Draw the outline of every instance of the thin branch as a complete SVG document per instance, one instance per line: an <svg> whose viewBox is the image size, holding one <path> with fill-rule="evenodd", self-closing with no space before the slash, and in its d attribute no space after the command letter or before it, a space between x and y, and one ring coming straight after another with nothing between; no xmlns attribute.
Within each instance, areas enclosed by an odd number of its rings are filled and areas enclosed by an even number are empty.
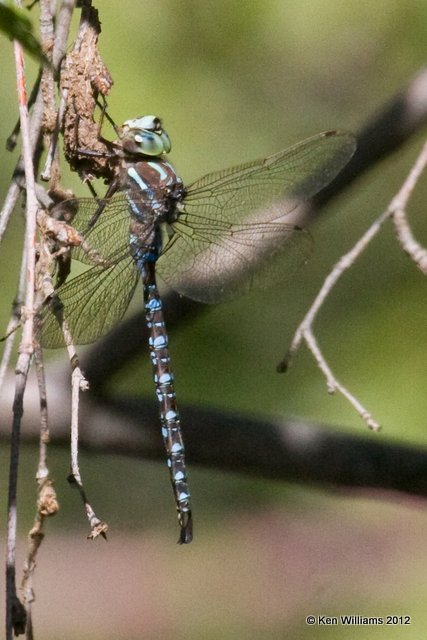
<svg viewBox="0 0 427 640"><path fill-rule="evenodd" d="M19 186L14 182L10 186L8 191L2 208L0 212L0 241L1 241L6 230L12 213L15 206L18 200L21 190Z"/></svg>
<svg viewBox="0 0 427 640"><path fill-rule="evenodd" d="M427 251L415 238L410 227L405 210L397 208L393 214L393 219L397 236L400 244L402 248L412 260L424 275L427 275Z"/></svg>
<svg viewBox="0 0 427 640"><path fill-rule="evenodd" d="M67 348L69 352L74 350L74 354L70 359L73 368L72 377L72 407L71 430L71 471L68 479L71 484L77 487L84 506L91 530L88 538L94 539L100 535L106 539L106 533L109 525L98 518L94 510L88 500L86 492L84 488L80 472L78 460L79 444L79 408L80 392L87 390L89 386L80 369L74 347L68 344Z"/></svg>
<svg viewBox="0 0 427 640"><path fill-rule="evenodd" d="M66 52L69 32L73 12L76 4L76 0L63 0L61 3L56 22L54 48L53 46L52 61L53 67L57 74L61 63Z"/></svg>
<svg viewBox="0 0 427 640"><path fill-rule="evenodd" d="M12 307L12 315L7 327L6 332L7 339L0 366L0 390L2 385L7 367L10 360L17 328L21 325L21 309L25 288L25 247L24 249L24 259L21 264L20 276L18 286L18 291ZM1 219L0 224L0 239L5 230L21 189L26 189L25 178L22 174L20 162L14 172L15 183L12 185L5 203L4 214ZM52 48L53 29L52 15L50 12L52 2L44 0L41 4L41 28L44 52L48 60L50 56L49 50ZM40 70L39 75L35 84L32 89L30 98L28 102L28 108L34 103L37 97L40 86L40 81L45 82L44 78L47 73L52 75L52 67L47 67L44 71ZM49 200L47 195L43 189L35 184L37 199L43 203L45 207L49 207ZM20 131L20 120L18 125L15 129ZM34 117L30 125L30 129L34 124ZM48 85L52 88L52 82ZM51 97L53 100L53 93Z"/></svg>
<svg viewBox="0 0 427 640"><path fill-rule="evenodd" d="M23 151L23 156L27 187L27 202L25 238L27 278L25 301L25 318L16 371L16 379L15 396L13 406L13 418L11 442L8 501L8 520L6 574L6 640L12 640L13 633L19 634L25 626L25 610L17 599L15 578L16 572L15 564L16 558L16 532L17 520L16 501L19 458L20 433L23 410L23 400L33 349L34 294L35 286L35 250L37 201L36 197L26 93L23 56L22 47L15 40L14 45Z"/></svg>
<svg viewBox="0 0 427 640"><path fill-rule="evenodd" d="M16 570L15 566L16 546L16 495L18 472L20 436L20 425L23 412L23 397L33 350L33 324L35 281L35 243L37 204L34 176L33 160L39 153L38 142L42 124L44 108L43 92L38 92L30 128L25 86L22 51L18 44L14 42L17 72L17 79L20 107L20 127L22 135L23 157L18 163L14 173L14 178L21 178L23 167L25 171L25 184L27 203L27 220L25 242L26 257L22 272L26 271L27 278L26 287L24 323L21 346L16 371L16 381L11 444L8 503L8 533L6 567L6 640L11 640L13 633L18 634L24 631L27 620L26 611L18 599L16 591ZM31 600L31 577L34 569L37 550L42 538L41 532L37 531L33 536L24 576L23 590L28 612L31 616L30 604ZM4 232L20 193L20 186L14 181L11 186L1 215L0 226L0 240ZM46 503L46 492L51 493L49 483L46 478L41 480L39 506ZM70 23L64 17L66 12L62 12L61 35L66 39L66 30L63 25ZM32 634L31 617L28 617L27 633ZM41 456L39 474L43 474L43 458ZM44 3L45 8L49 14L49 7ZM59 55L55 61L59 65ZM40 514L45 507L40 507ZM51 26L51 15L48 22ZM38 524L43 524L41 519ZM41 436L43 441L43 429Z"/></svg>
<svg viewBox="0 0 427 640"><path fill-rule="evenodd" d="M0 390L2 388L7 370L11 357L14 343L17 333L17 329L21 326L22 308L25 293L26 275L26 248L24 247L23 251L19 278L18 289L15 299L12 306L12 314L7 326L5 346L2 356L0 366Z"/></svg>
<svg viewBox="0 0 427 640"><path fill-rule="evenodd" d="M55 93L54 70L52 62L52 58L54 43L54 14L52 11L52 3L48 0L40 0L40 32L43 51L50 64L43 67L40 88L43 99L44 106L43 125L43 133L46 138L51 139L57 127L57 111L55 101ZM46 180L50 179L50 174L53 154L48 156L50 162L49 171L44 170L41 178Z"/></svg>
<svg viewBox="0 0 427 640"><path fill-rule="evenodd" d="M292 358L300 347L301 343L305 341L318 365L325 375L329 392L339 391L348 400L371 429L378 430L380 426L367 410L337 379L333 374L317 343L312 330L313 324L320 309L344 272L354 264L380 230L385 221L397 214L401 218L410 197L427 163L427 143L426 143L398 193L392 200L387 208L368 229L350 251L341 258L327 277L321 289L297 330L286 355L278 367L279 372L286 371ZM418 249L414 258L422 260L423 256Z"/></svg>
<svg viewBox="0 0 427 640"><path fill-rule="evenodd" d="M427 250L417 242L411 231L406 215L406 208L410 197L427 163L427 142L423 148L419 156L415 165L403 187L394 199L390 206L397 236L402 248L409 256L424 275L427 275Z"/></svg>
<svg viewBox="0 0 427 640"><path fill-rule="evenodd" d="M36 348L35 355L40 402L40 425L39 448L39 462L36 477L38 485L38 496L36 513L33 526L28 535L28 549L20 588L22 601L26 609L27 619L26 635L30 640L32 636L32 614L31 605L35 598L32 583L35 570L38 551L44 538L43 528L45 519L57 513L59 507L52 481L49 477L49 472L47 464L47 448L49 440L49 433L47 415L46 385L44 373L43 355L40 348Z"/></svg>
<svg viewBox="0 0 427 640"><path fill-rule="evenodd" d="M372 417L365 407L334 377L315 340L312 330L312 326L319 311L341 276L350 268L367 247L371 241L377 234L385 221L391 215L387 209L371 226L348 253L342 256L325 280L312 305L297 329L287 353L276 369L279 373L287 371L291 360L301 345L302 341L305 340L317 363L326 376L328 389L330 393L338 391L347 398L362 418L372 430L379 430L379 425Z"/></svg>
<svg viewBox="0 0 427 640"><path fill-rule="evenodd" d="M13 151L16 145L20 130L20 121L18 117L17 122L12 132L7 139L6 144L6 149L9 151ZM30 109L35 102L39 91L42 72L40 68L38 76L31 91L31 93L28 102L28 109Z"/></svg>
<svg viewBox="0 0 427 640"><path fill-rule="evenodd" d="M57 220L40 211L37 218L40 231L39 258L37 265L37 287L41 300L37 310L42 310L44 305L49 305L61 329L67 350L72 372L71 380L72 386L71 437L71 471L68 479L70 483L77 487L84 505L91 529L89 537L93 539L99 535L104 536L109 526L98 518L89 502L82 481L78 461L80 392L88 390L89 386L81 370L71 331L63 313L63 306L60 299L56 293L52 282L51 269L52 262L61 254L82 241L81 236L69 225L62 221Z"/></svg>

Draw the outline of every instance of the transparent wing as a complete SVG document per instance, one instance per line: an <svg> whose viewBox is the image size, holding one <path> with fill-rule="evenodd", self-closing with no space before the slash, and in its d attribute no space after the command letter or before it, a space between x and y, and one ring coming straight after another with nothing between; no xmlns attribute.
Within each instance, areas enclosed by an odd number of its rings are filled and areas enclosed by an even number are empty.
<svg viewBox="0 0 427 640"><path fill-rule="evenodd" d="M128 257L107 268L100 266L95 266L61 286L57 291L58 296L64 308L64 316L75 344L86 344L92 342L109 331L123 316L129 304L138 281L139 275L133 260L128 253ZM40 311L38 323L39 327L38 338L42 346L49 348L57 348L64 345L64 340L57 319L54 314L51 305L47 305Z"/></svg>
<svg viewBox="0 0 427 640"><path fill-rule="evenodd" d="M302 201L311 197L329 183L349 160L355 149L355 140L349 133L337 131L322 133L271 157L208 175L202 178L189 187L184 202L184 210L173 225L173 235L158 262L158 273L171 286L183 294L200 301L212 303L233 297L245 291L258 282L289 277L290 272L307 259L312 243L309 234L294 226L277 220L290 213Z"/></svg>
<svg viewBox="0 0 427 640"><path fill-rule="evenodd" d="M353 135L342 131L329 131L317 135L267 158L248 163L204 176L189 187L185 201L187 210L193 213L196 207L200 214L212 220L220 218L235 223L251 220L273 220L292 211L298 203L311 197L328 184L347 163L355 151L356 143Z"/></svg>
<svg viewBox="0 0 427 640"><path fill-rule="evenodd" d="M129 225L130 217L128 200L122 192L107 200L101 200L97 201L92 198L73 199L67 200L57 205L52 209L51 214L54 218L64 220L84 236L85 242L84 246L72 248L72 257L85 264L93 264L103 259L112 261L117 260L120 255L125 253L129 240ZM94 226L90 226L96 215L100 214Z"/></svg>
<svg viewBox="0 0 427 640"><path fill-rule="evenodd" d="M157 263L157 271L163 280L180 293L198 301L212 304L233 298L246 292L256 285L288 279L291 273L308 259L312 249L312 240L309 233L294 226L276 223L264 223L241 225L227 224L217 224L213 229L207 220L205 230L198 226L191 220L191 216L186 216L185 222L178 221L174 228L175 234ZM175 268L178 260L179 267Z"/></svg>

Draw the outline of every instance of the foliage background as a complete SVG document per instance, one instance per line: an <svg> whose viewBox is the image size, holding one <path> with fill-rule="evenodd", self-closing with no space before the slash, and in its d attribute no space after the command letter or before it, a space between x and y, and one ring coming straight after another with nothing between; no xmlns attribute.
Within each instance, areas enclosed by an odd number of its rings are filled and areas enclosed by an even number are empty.
<svg viewBox="0 0 427 640"><path fill-rule="evenodd" d="M68 467L64 453L51 454L51 465L61 491L62 513L51 523L37 573L36 629L47 638L302 638L419 638L427 622L425 607L426 542L423 533L427 520L423 503L395 502L326 495L317 491L191 470L191 482L196 508L196 540L189 548L174 547L175 523L166 474L161 465L88 457L81 462L91 495L112 528L109 544L86 545L78 501L62 481ZM172 161L187 182L211 170L270 154L320 130L339 127L355 131L425 63L427 5L416 0L346 3L333 0L255 0L249 3L234 1L159 0L155 2L125 0L98 4L103 28L99 48L115 82L108 108L117 122L146 113L161 114L173 143ZM342 398L327 396L323 379L307 353L299 353L288 376L278 376L274 370L296 326L330 268L386 206L405 177L423 141L423 131L332 203L312 230L317 247L310 263L280 289L268 290L216 308L170 338L180 404L193 403L263 415L294 415L362 433L366 428ZM336 373L370 409L385 428L377 437L426 445L427 283L397 247L391 227L387 227L341 284L323 310L316 327L322 345ZM317 613L370 615L411 614L411 628L307 627L304 616ZM4 327L14 292L22 230L21 214L18 210L0 253L2 291L0 315ZM1 35L0 139L4 142L17 117L12 45ZM129 391L153 395L149 363L146 358L132 365L112 385L112 392ZM23 537L31 522L35 452L29 449L24 456L21 507L27 506L20 521ZM427 187L421 182L411 204L411 219L421 241L427 241L424 220ZM0 190L5 194L17 154L1 153ZM74 175L67 185L86 196ZM35 77L35 66L28 61L28 77Z"/></svg>

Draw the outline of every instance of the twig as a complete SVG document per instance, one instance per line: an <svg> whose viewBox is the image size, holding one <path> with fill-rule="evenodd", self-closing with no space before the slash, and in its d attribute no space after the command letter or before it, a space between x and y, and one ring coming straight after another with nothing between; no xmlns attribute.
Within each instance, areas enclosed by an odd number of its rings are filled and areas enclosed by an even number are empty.
<svg viewBox="0 0 427 640"><path fill-rule="evenodd" d="M100 535L106 539L106 533L108 529L108 524L98 518L94 510L88 500L86 492L84 488L80 472L78 460L79 446L79 414L80 392L88 390L89 385L82 372L80 367L78 358L66 320L58 313L58 320L62 329L67 349L72 370L72 401L71 424L71 468L68 480L71 485L77 487L84 506L91 530L88 539L94 539Z"/></svg>
<svg viewBox="0 0 427 640"><path fill-rule="evenodd" d="M48 422L47 401L46 384L43 357L43 352L39 347L35 347L35 359L37 375L40 403L40 431L39 454L39 461L37 474L36 476L38 481L44 481L48 477L47 456L47 446L50 439Z"/></svg>
<svg viewBox="0 0 427 640"><path fill-rule="evenodd" d="M18 292L12 308L12 316L8 324L6 331L7 339L0 366L0 388L1 388L5 373L11 356L16 330L20 324L22 302L25 288L25 262L23 261L21 265L20 277L18 287ZM43 49L46 55L47 59L51 59L50 51L52 47L53 33L53 24L51 11L52 5L48 0L41 1L41 31L43 43ZM16 202L16 199L21 189L25 188L25 181L19 177L19 166L14 171L14 176L16 184L13 184L5 204L4 215L1 220L0 238L5 229ZM32 89L30 97L28 101L28 108L33 105L37 97L41 81L46 86L46 73L51 77L53 72L52 67L46 67L46 69L40 71L37 79ZM35 184L36 192L39 200L45 200L45 206L47 206L45 193ZM51 90L51 95L50 104L52 104L53 98L53 80L47 84ZM15 129L16 134L20 129L20 120ZM7 146L9 150L9 137ZM46 87L43 93L46 94Z"/></svg>
<svg viewBox="0 0 427 640"><path fill-rule="evenodd" d="M37 143L42 123L45 131L49 131L49 117L54 107L54 89L52 69L48 65L43 69L31 93L30 106L37 100L39 107L35 112L32 123L34 136L31 141L25 83L22 50L15 41L15 52L20 110L20 129L22 133L23 157L23 165L25 169L25 184L27 203L27 222L23 263L18 291L18 300L22 300L22 293L26 284L24 324L22 339L16 373L16 385L10 467L8 549L6 572L7 578L7 599L6 632L7 638L22 632L27 625L27 637L32 637L31 604L33 599L32 588L32 580L37 552L43 537L42 528L45 515L53 513L54 498L46 464L46 450L48 437L46 397L41 352L38 352L37 367L40 388L41 420L39 469L37 474L39 485L39 498L35 524L30 534L30 547L25 565L22 583L22 593L25 610L17 598L15 578L16 500L16 489L18 473L20 426L23 409L23 398L29 369L33 352L33 334L35 282L35 251L37 203L33 164L40 152ZM41 1L41 16L40 20L44 51L50 59L53 46L53 6L51 2L45 0ZM3 230L5 228L19 193L18 184L12 186L2 221ZM9 358L14 338L11 335L6 346L4 363ZM20 160L15 171L14 178L18 177L21 172L22 161ZM16 316L13 322L14 326L19 325ZM24 272L28 278L25 284ZM15 303L14 315L17 315Z"/></svg>
<svg viewBox="0 0 427 640"><path fill-rule="evenodd" d="M16 145L18 137L20 130L20 120L18 119L16 124L12 132L8 137L6 143L6 149L9 151L13 151ZM30 96L28 100L28 109L30 109L35 102L40 86L42 70L40 69L36 80L32 88Z"/></svg>
<svg viewBox="0 0 427 640"><path fill-rule="evenodd" d="M54 15L52 12L52 3L48 0L40 0L40 32L43 51L47 59L51 64L45 65L42 72L40 89L42 94L44 107L43 128L44 135L52 141L53 135L57 128L57 111L55 103L54 69L52 64L52 60L54 41ZM46 171L46 165L42 173L42 179L49 181L52 162L55 155L56 143L52 151L49 152L48 157L49 169ZM55 171L55 180L58 178Z"/></svg>
<svg viewBox="0 0 427 640"><path fill-rule="evenodd" d="M58 108L55 126L52 133L45 164L40 176L42 180L47 181L51 180L52 174L52 167L58 158L58 143L60 127L60 123L62 122L64 109L64 101L61 97L60 107ZM59 173L55 175L55 187L59 177Z"/></svg>
<svg viewBox="0 0 427 640"><path fill-rule="evenodd" d="M0 365L0 391L3 385L8 366L10 361L17 328L21 325L22 307L24 297L26 280L26 250L24 246L21 264L18 287L16 296L12 306L12 313L6 331L6 341Z"/></svg>
<svg viewBox="0 0 427 640"><path fill-rule="evenodd" d="M25 301L25 318L16 371L16 380L11 441L8 502L8 521L6 571L6 640L12 640L13 634L21 633L25 627L25 610L17 597L15 578L17 515L16 507L17 497L16 498L19 458L20 431L23 412L23 398L33 350L33 327L35 275L35 246L37 205L31 147L25 83L23 54L21 46L15 40L14 45L22 138L23 154L27 188L27 202L25 239L27 279Z"/></svg>
<svg viewBox="0 0 427 640"><path fill-rule="evenodd" d="M402 248L411 258L424 275L427 275L427 251L415 239L411 231L405 212L407 204L420 176L424 169L427 163L427 142L423 148L408 178L400 191L393 200L390 206L397 235Z"/></svg>
<svg viewBox="0 0 427 640"><path fill-rule="evenodd" d="M67 350L72 371L72 401L71 424L71 472L68 478L69 482L77 487L84 505L91 529L89 537L93 539L99 535L104 536L109 526L97 517L87 498L82 481L78 463L79 429L79 414L80 392L88 390L89 386L81 370L72 335L63 312L63 307L59 297L53 286L50 268L53 260L64 251L68 250L70 246L74 246L82 241L81 236L70 225L46 215L43 211L38 213L38 221L41 232L40 252L37 268L37 281L42 301L39 307L41 312L43 305L49 304L51 311L54 315L61 329ZM57 249L52 253L51 248Z"/></svg>
<svg viewBox="0 0 427 640"><path fill-rule="evenodd" d="M345 271L351 267L360 256L380 230L386 220L397 215L399 224L402 224L402 218L408 201L419 178L427 163L427 143L426 143L398 193L392 200L387 208L369 228L349 252L340 259L326 279L318 295L297 330L287 353L278 367L279 372L286 371L292 358L304 339L319 367L325 375L329 392L339 391L353 406L362 418L372 430L379 430L379 425L366 409L334 376L319 347L312 331L312 327L318 312L336 284ZM405 248L420 268L425 264L425 251L418 245L408 245L408 229L402 231L403 227L400 227L400 238L404 237L406 243Z"/></svg>
<svg viewBox="0 0 427 640"><path fill-rule="evenodd" d="M0 212L0 241L1 241L6 230L12 213L21 192L20 188L14 181L10 186L8 191L2 208Z"/></svg>
<svg viewBox="0 0 427 640"><path fill-rule="evenodd" d="M45 518L56 514L59 508L53 483L49 476L49 471L47 465L47 447L49 440L47 413L46 385L42 352L40 348L35 348L35 355L40 402L40 426L39 449L39 462L36 477L38 485L38 495L36 513L34 523L28 537L28 550L25 562L21 584L21 598L26 609L27 619L27 638L32 638L32 620L31 605L35 598L32 585L38 551L44 538L43 527Z"/></svg>
<svg viewBox="0 0 427 640"><path fill-rule="evenodd" d="M66 51L71 20L76 3L76 0L63 0L60 7L57 18L55 32L55 38L52 56L52 60L53 68L57 74L61 63Z"/></svg>
<svg viewBox="0 0 427 640"><path fill-rule="evenodd" d="M427 251L415 238L412 232L404 209L397 208L394 212L393 219L397 236L402 248L414 262L424 275L427 275Z"/></svg>
<svg viewBox="0 0 427 640"><path fill-rule="evenodd" d="M95 512L89 502L81 478L78 461L79 439L79 405L80 391L88 389L88 385L76 361L77 355L71 362L74 367L72 375L72 410L71 433L71 472L68 478L71 485L76 486L85 507L86 514L91 528L91 532L87 538L94 539L100 535L106 539L106 533L108 529L108 525L97 517Z"/></svg>

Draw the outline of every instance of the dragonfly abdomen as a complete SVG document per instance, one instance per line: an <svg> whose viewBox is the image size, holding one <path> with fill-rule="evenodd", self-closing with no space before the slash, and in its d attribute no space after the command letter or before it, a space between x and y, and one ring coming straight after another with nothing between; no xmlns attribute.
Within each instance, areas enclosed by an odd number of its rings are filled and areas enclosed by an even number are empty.
<svg viewBox="0 0 427 640"><path fill-rule="evenodd" d="M143 273L144 303L146 315L146 322L150 333L149 342L150 356L152 364L157 397L160 405L160 413L161 429L167 456L167 461L178 513L178 518L181 529L179 542L184 544L192 541L192 522L190 500L185 463L185 456L178 409L173 383L173 373L171 367L168 346L168 339L164 320L162 304L155 280L155 265L152 261L144 265Z"/></svg>

